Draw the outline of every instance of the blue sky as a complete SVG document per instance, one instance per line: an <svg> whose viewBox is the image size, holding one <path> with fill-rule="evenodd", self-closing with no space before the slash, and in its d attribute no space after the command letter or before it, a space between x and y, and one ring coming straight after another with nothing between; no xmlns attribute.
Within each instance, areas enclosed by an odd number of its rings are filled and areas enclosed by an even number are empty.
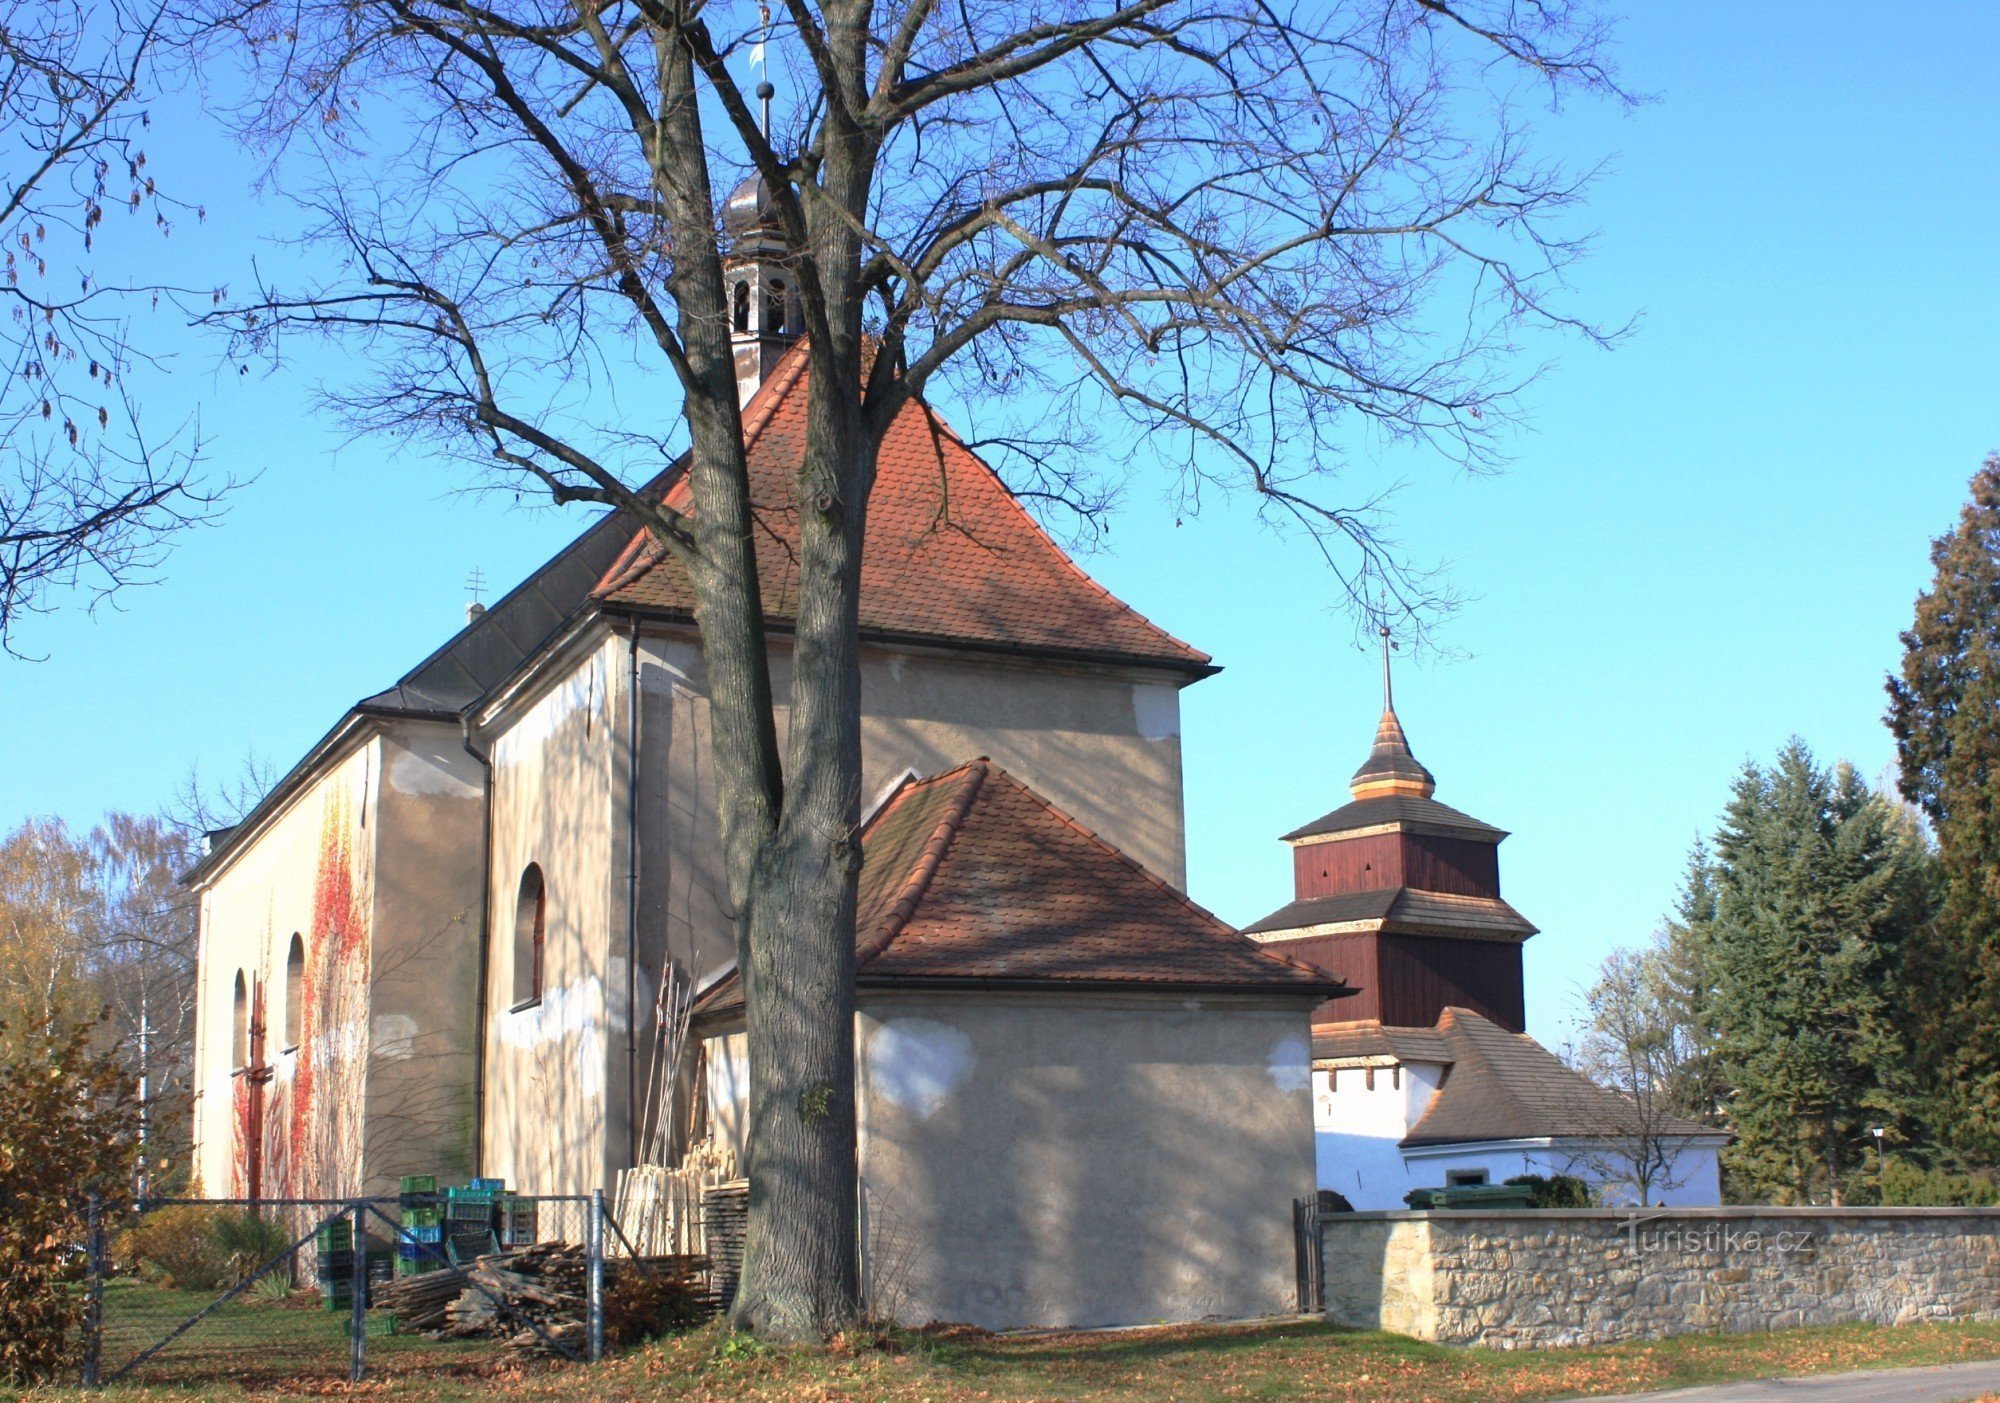
<svg viewBox="0 0 2000 1403"><path fill-rule="evenodd" d="M1609 948L1645 939L1670 901L1688 842L1713 822L1734 769L1793 735L1873 776L1892 761L1880 686L1927 570L1927 541L1951 524L1967 478L2000 438L2000 108L1991 98L1989 56L2000 49L2000 6L1652 4L1624 22L1620 51L1627 82L1658 99L1630 113L1584 102L1545 123L1545 148L1580 162L1612 158L1587 211L1601 241L1575 275L1577 307L1606 321L1638 315L1637 332L1614 352L1536 340L1527 353L1560 358L1530 393L1507 473L1475 480L1421 457L1357 465L1357 486L1400 477L1395 530L1417 560L1442 563L1470 601L1442 633L1451 654L1401 664L1398 703L1416 752L1439 777L1439 798L1514 833L1501 852L1506 895L1544 931L1528 945L1530 1031L1561 1042L1578 992ZM156 806L193 764L228 772L249 747L286 766L357 698L389 682L457 626L471 568L507 586L578 530L576 519L456 494L453 470L343 435L312 409L309 379L217 374L191 341L151 398L163 411L198 402L217 468L256 478L221 526L187 539L159 584L91 617L73 610L31 625L25 641L49 662L0 662L0 823L45 811L87 824L107 808ZM1288 899L1288 862L1276 835L1336 805L1373 732L1378 680L1308 549L1276 539L1227 501L1182 524L1139 483L1090 570L1148 616L1216 655L1226 671L1184 694L1191 884L1195 898L1244 923ZM204 282L290 220L281 207L232 191L233 159L195 151L176 166L211 218L166 242L120 235L119 254Z"/></svg>

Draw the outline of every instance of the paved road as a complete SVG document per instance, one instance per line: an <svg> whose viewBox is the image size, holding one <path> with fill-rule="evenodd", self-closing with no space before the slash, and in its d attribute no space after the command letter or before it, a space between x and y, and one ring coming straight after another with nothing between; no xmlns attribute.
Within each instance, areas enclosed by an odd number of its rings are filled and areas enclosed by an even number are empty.
<svg viewBox="0 0 2000 1403"><path fill-rule="evenodd" d="M2000 1361L1982 1361L1960 1364L1742 1382L1596 1400L1591 1403L1723 1403L1959 1403L2000 1391Z"/></svg>

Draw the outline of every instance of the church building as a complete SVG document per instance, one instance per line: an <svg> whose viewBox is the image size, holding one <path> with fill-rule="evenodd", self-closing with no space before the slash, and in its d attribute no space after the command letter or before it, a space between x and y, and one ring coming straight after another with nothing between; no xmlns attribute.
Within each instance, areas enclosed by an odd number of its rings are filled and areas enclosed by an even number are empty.
<svg viewBox="0 0 2000 1403"><path fill-rule="evenodd" d="M1313 1191L1309 1013L1345 989L1326 973L1251 942L1187 900L1179 693L1216 668L1086 576L928 405L910 403L885 435L869 514L861 586L864 851L858 1053L867 1289L885 1313L1003 1325L1093 1325L1282 1311L1293 1299L1291 1204ZM195 1128L200 1188L211 1195L329 1197L393 1189L399 1175L492 1176L527 1194L617 1193L634 1173L740 1172L741 1014L718 828L707 680L688 578L640 529L609 515L386 689L357 702L238 826L216 835L189 879L200 908ZM794 482L804 447L809 366L788 281L754 183L727 204L737 364L781 739L796 599ZM686 511L692 496L677 468L647 488Z"/></svg>
<svg viewBox="0 0 2000 1403"><path fill-rule="evenodd" d="M1435 778L1415 757L1394 708L1386 629L1383 652L1384 706L1371 751L1350 782L1350 802L1283 836L1293 855L1294 900L1244 930L1267 949L1313 964L1338 978L1354 992L1315 1011L1313 1028L1314 1106L1318 1184L1360 1210L1402 1209L1413 1189L1500 1183L1520 1175L1579 1177L1606 1203L1632 1203L1643 1177L1652 1205L1705 1206L1721 1202L1717 1155L1727 1137L1711 1128L1667 1116L1643 1116L1632 1099L1597 1085L1527 1035L1522 946L1537 930L1501 897L1497 849L1508 834L1434 799Z"/></svg>
<svg viewBox="0 0 2000 1403"><path fill-rule="evenodd" d="M1326 1186L1367 1207L1397 1207L1406 1188L1557 1163L1585 1131L1566 1100L1594 1091L1524 1036L1520 944L1534 929L1499 898L1496 831L1436 802L1390 707L1350 804L1292 834L1297 901L1242 934L1187 899L1179 692L1217 669L1087 576L927 404L909 403L883 437L859 590L863 779L856 1041L864 1289L880 1314L1002 1327L1109 1325L1276 1313L1294 1308L1293 1203ZM721 853L706 671L688 577L643 531L607 515L390 686L355 703L236 827L216 834L189 877L200 912L194 1127L199 1188L213 1196L327 1198L393 1191L399 1175L493 1176L528 1194L607 1193L624 1215L629 1185L711 1185L745 1168L743 1012ZM725 206L738 382L781 742L797 600L795 483L805 444L809 367L790 281L754 181ZM693 499L678 464L646 488L685 512Z"/></svg>

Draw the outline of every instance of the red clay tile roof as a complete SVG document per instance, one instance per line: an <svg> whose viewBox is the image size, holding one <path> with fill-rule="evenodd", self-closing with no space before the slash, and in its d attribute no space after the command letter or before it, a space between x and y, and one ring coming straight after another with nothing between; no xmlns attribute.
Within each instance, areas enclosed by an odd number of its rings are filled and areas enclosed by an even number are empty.
<svg viewBox="0 0 2000 1403"><path fill-rule="evenodd" d="M1011 647L1208 670L1209 657L1158 628L1093 581L1047 536L995 474L925 404L911 403L893 421L881 446L865 541L859 609L863 635ZM804 343L790 350L745 407L745 432L753 505L760 527L757 552L765 609L774 620L794 619L797 605L795 475L803 453L808 377ZM643 535L611 566L597 587L596 596L607 604L691 616L694 598L683 569ZM683 510L691 508L690 488L682 478L668 489L667 502Z"/></svg>
<svg viewBox="0 0 2000 1403"><path fill-rule="evenodd" d="M857 907L858 978L860 982L987 981L1063 986L1171 988L1339 996L1348 990L1323 971L1262 950L989 761L980 760L933 778L909 782L894 794L864 829ZM741 1006L733 974L703 999L698 1011L713 1014Z"/></svg>

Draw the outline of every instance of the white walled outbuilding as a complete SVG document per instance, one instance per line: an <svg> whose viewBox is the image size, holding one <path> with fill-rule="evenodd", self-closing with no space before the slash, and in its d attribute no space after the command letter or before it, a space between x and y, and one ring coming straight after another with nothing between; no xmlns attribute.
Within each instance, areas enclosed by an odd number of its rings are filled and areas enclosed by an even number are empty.
<svg viewBox="0 0 2000 1403"><path fill-rule="evenodd" d="M1410 1191L1462 1183L1501 1184L1512 1177L1569 1175L1583 1179L1606 1206L1632 1206L1638 1196L1620 1162L1620 1141L1573 1134L1505 1135L1447 1143L1408 1143L1455 1069L1452 1064L1369 1058L1370 1065L1317 1066L1312 1075L1317 1187L1342 1194L1357 1212L1406 1210ZM1684 1135L1669 1141L1671 1167L1650 1184L1650 1206L1687 1207L1713 1206L1721 1202L1718 1154L1727 1137L1712 1133Z"/></svg>

